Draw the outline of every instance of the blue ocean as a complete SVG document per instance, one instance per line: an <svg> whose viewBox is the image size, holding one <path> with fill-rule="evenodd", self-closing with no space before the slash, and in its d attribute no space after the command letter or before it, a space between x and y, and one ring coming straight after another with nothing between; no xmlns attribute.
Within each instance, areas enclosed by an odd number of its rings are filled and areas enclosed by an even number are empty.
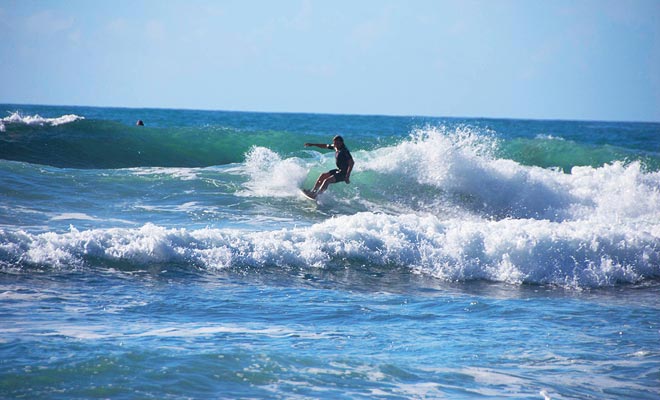
<svg viewBox="0 0 660 400"><path fill-rule="evenodd" d="M11 105L0 105L0 353L0 399L206 399L210 398L341 399L513 398L526 399L660 399L660 123L375 116ZM334 135L341 134L356 163L349 184L336 183L313 202L300 193L334 165L333 151L303 147L304 142L330 143Z"/></svg>

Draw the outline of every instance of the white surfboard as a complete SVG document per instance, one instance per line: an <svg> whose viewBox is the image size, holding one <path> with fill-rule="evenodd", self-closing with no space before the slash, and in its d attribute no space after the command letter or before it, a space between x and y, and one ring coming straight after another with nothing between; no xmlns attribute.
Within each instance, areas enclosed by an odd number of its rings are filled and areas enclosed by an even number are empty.
<svg viewBox="0 0 660 400"><path fill-rule="evenodd" d="M311 200L317 201L316 200L316 195L312 192L311 191L306 189L302 189L301 191L305 197Z"/></svg>

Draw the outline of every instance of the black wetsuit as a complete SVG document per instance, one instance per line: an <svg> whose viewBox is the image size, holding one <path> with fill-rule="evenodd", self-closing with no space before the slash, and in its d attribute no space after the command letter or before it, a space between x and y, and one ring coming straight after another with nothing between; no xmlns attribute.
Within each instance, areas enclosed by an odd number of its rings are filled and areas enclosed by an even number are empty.
<svg viewBox="0 0 660 400"><path fill-rule="evenodd" d="M335 156L337 169L334 169L328 172L334 173L333 174L336 182L340 182L345 181L347 171L349 166L349 162L352 158L352 157L348 149L344 146L341 149L335 152ZM334 148L332 145L330 148Z"/></svg>

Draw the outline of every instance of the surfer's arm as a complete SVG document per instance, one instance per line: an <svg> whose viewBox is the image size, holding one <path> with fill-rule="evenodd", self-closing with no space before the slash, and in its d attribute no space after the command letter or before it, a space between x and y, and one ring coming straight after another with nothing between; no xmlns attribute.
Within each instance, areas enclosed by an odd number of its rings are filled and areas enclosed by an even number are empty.
<svg viewBox="0 0 660 400"><path fill-rule="evenodd" d="M345 183L348 184L350 183L350 175L352 171L354 164L353 158L351 156L348 161L348 164L345 177Z"/></svg>
<svg viewBox="0 0 660 400"><path fill-rule="evenodd" d="M334 149L334 147L332 145L328 144L323 144L309 143L305 143L304 146L306 147L310 147L312 146L327 149Z"/></svg>

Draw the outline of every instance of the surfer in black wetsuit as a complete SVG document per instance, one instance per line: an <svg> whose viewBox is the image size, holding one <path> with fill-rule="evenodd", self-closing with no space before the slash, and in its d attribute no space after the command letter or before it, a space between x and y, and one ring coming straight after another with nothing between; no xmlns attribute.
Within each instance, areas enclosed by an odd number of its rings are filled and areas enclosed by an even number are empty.
<svg viewBox="0 0 660 400"><path fill-rule="evenodd" d="M341 136L338 135L333 138L333 144L326 144L304 143L305 147L313 146L328 149L334 149L337 168L321 174L317 180L312 190L308 192L313 198L326 190L329 184L343 181L348 185L350 182L350 176L354 163L353 159Z"/></svg>

